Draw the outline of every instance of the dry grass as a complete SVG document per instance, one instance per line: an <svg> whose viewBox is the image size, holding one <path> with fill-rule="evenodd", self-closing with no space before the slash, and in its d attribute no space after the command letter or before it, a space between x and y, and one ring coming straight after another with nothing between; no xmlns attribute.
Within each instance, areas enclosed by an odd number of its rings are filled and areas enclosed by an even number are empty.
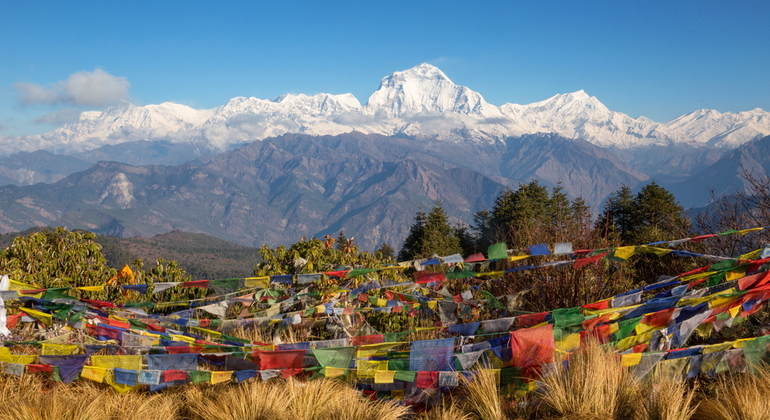
<svg viewBox="0 0 770 420"><path fill-rule="evenodd" d="M574 419L642 419L644 413L642 398L639 392L639 387L631 374L621 367L619 359L595 344L570 355L568 369L556 368L542 379L542 389L538 390L542 413L553 418ZM560 359L557 366L562 366Z"/></svg>
<svg viewBox="0 0 770 420"><path fill-rule="evenodd" d="M251 381L235 386L208 387L194 386L185 387L182 392L185 403L185 409L192 419L219 420L267 420L283 418L288 418L287 399L285 391L279 387L264 382Z"/></svg>
<svg viewBox="0 0 770 420"><path fill-rule="evenodd" d="M57 384L45 392L40 387L40 382L37 378L27 379L23 377L18 381L8 380L11 378L4 378L4 382L16 382L17 388L12 392L13 384L4 386L2 395L3 407L0 411L0 420L47 420L51 419L70 420L95 420L104 418L105 401L108 399L107 394L95 386L88 383L72 385L62 384ZM30 392L29 386L35 392Z"/></svg>
<svg viewBox="0 0 770 420"><path fill-rule="evenodd" d="M710 420L751 420L770 419L770 405L767 400L770 393L770 369L766 366L757 368L756 374L745 373L727 377L721 377L711 395L702 400L694 417L695 419Z"/></svg>
<svg viewBox="0 0 770 420"><path fill-rule="evenodd" d="M658 378L653 380L653 384L648 387L645 393L646 397L645 406L647 420L686 420L691 419L697 408L697 404L693 404L696 394L697 386L690 387L682 381L676 381L665 378Z"/></svg>
<svg viewBox="0 0 770 420"><path fill-rule="evenodd" d="M322 380L307 382L290 379L286 381L278 380L267 382L250 381L244 384L215 387L190 386L185 388L183 392L188 417L195 420L278 420L287 419L310 420L395 420L406 417L410 409L388 401L369 401L343 382L331 380Z"/></svg>
<svg viewBox="0 0 770 420"><path fill-rule="evenodd" d="M472 420L476 417L471 413L466 412L462 407L455 403L444 400L441 405L439 405L427 411L421 413L415 417L415 420Z"/></svg>
<svg viewBox="0 0 770 420"><path fill-rule="evenodd" d="M467 396L467 405L469 410L483 420L502 420L506 418L503 411L502 400L499 390L499 372L491 369L482 369L475 372L471 379L466 379L463 375L461 378L466 390Z"/></svg>
<svg viewBox="0 0 770 420"><path fill-rule="evenodd" d="M162 420L175 420L180 418L179 414L181 406L181 402L179 398L175 398L171 393L165 394L132 393L120 395L102 389L102 393L107 395L104 409L107 414L100 418L104 418L126 420L143 420L147 419Z"/></svg>

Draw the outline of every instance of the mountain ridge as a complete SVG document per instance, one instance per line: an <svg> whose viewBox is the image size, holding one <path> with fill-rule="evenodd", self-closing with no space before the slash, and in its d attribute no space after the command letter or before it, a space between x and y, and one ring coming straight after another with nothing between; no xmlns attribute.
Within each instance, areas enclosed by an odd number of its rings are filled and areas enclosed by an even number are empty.
<svg viewBox="0 0 770 420"><path fill-rule="evenodd" d="M499 107L486 102L482 95L464 86L455 85L438 67L423 63L409 70L397 71L382 79L380 86L363 106L352 94L283 95L271 100L237 97L217 108L198 110L171 102L140 107L127 103L101 111L83 112L77 121L43 134L34 136L4 137L0 143L0 153L8 154L20 151L84 152L102 146L140 140L158 140L188 144L201 154L221 152L245 143L287 133L302 133L316 135L335 135L356 131L371 134L408 136L458 142L487 143L504 142L505 138L550 131L568 138L581 138L598 146L613 149L643 150L653 145L684 144L729 150L758 137L770 134L770 113L760 109L735 113L722 113L712 110L697 110L665 123L656 122L644 117L635 118L610 110L596 98L582 91L557 95L539 102L523 105L507 103Z"/></svg>

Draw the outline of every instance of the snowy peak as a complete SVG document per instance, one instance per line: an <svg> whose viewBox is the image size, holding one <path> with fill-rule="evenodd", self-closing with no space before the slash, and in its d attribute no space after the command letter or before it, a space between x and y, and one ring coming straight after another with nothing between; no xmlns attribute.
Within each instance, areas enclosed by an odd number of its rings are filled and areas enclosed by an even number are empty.
<svg viewBox="0 0 770 420"><path fill-rule="evenodd" d="M497 108L487 103L480 94L466 87L454 84L440 69L427 63L423 63L409 70L396 72L382 79L379 89L371 95L364 109L364 113L373 114L378 110L385 110L390 117L397 117L425 112L432 112L439 113L450 112L490 117L499 115Z"/></svg>
<svg viewBox="0 0 770 420"><path fill-rule="evenodd" d="M363 107L352 94L287 94L271 99L237 96L218 108L200 110L169 102L157 105L137 106L127 103L101 111L83 111L78 120L42 135L0 138L0 154L10 154L22 151L82 152L104 146L139 140L157 140L194 144L196 150L223 151L240 144L288 133L303 133L313 135L335 135L357 131L369 134L406 136L456 142L489 143L504 142L507 137L538 133L555 133L568 138L581 138L597 146L618 149L640 149L673 144L704 145L725 149L734 148L759 136L770 134L770 113L759 109L737 113L722 113L712 110L699 110L662 124L643 117L635 118L610 110L595 97L582 90L553 96L545 100L525 105L507 103L499 107L487 103L480 93L454 83L438 67L425 63L407 70L395 72L385 78Z"/></svg>

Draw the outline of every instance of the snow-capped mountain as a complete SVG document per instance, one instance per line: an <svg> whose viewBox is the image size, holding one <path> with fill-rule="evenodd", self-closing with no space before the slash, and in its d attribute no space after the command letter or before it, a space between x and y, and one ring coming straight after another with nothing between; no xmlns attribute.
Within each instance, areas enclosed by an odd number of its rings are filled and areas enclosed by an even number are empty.
<svg viewBox="0 0 770 420"><path fill-rule="evenodd" d="M42 135L0 138L0 153L7 154L22 151L84 152L101 146L139 140L162 140L174 143L191 143L201 150L219 152L243 143L289 133L335 135L355 131L371 134L398 135L449 141L469 141L475 143L498 143L509 137L543 132L555 133L568 138L582 138L598 146L620 150L648 149L652 146L679 144L730 149L760 136L770 134L770 113L760 109L738 113L722 113L712 110L699 110L665 123L659 123L643 117L635 118L610 110L597 99L582 91L557 95L543 101L524 105L507 103L499 107L486 102L479 92L455 84L436 66L421 64L411 69L397 72L383 78L380 86L363 106L352 94L285 95L271 100L241 97L234 98L218 108L198 110L180 104L168 103L138 107L128 103L101 111L83 112L77 121Z"/></svg>

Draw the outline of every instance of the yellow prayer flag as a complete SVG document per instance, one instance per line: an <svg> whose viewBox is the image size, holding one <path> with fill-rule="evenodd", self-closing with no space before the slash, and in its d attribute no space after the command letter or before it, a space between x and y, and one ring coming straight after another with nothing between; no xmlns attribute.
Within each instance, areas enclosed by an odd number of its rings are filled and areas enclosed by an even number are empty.
<svg viewBox="0 0 770 420"><path fill-rule="evenodd" d="M103 292L106 285L102 283L102 285L92 286L88 286L78 287L76 288L83 291L98 292Z"/></svg>
<svg viewBox="0 0 770 420"><path fill-rule="evenodd" d="M91 380L99 383L103 383L106 373L107 369L106 368L91 366L83 366L80 376L82 378Z"/></svg>
<svg viewBox="0 0 770 420"><path fill-rule="evenodd" d="M183 341L191 344L195 344L196 340L195 338L182 335L170 334L168 335L175 341Z"/></svg>
<svg viewBox="0 0 770 420"><path fill-rule="evenodd" d="M27 308L22 308L22 311L46 325L50 327L52 324L52 314L47 314L42 312Z"/></svg>
<svg viewBox="0 0 770 420"><path fill-rule="evenodd" d="M744 277L746 273L746 267L745 267L737 269L726 272L725 280L729 282L730 281L738 279Z"/></svg>
<svg viewBox="0 0 770 420"><path fill-rule="evenodd" d="M367 358L371 356L380 355L385 355L388 350L399 345L404 344L403 342L389 342L387 343L382 343L374 344L362 345L357 348L356 355L357 358Z"/></svg>
<svg viewBox="0 0 770 420"><path fill-rule="evenodd" d="M109 279L108 284L113 285L118 284L118 280L126 280L122 283L127 284L133 284L135 281L135 277L133 272L127 264L111 278Z"/></svg>
<svg viewBox="0 0 770 420"><path fill-rule="evenodd" d="M579 333L573 333L562 337L562 340L555 341L556 349L566 352L570 352L575 350L579 348L581 340Z"/></svg>
<svg viewBox="0 0 770 420"><path fill-rule="evenodd" d="M342 376L346 374L347 370L346 368L325 367L324 370L324 376L328 378L332 378Z"/></svg>
<svg viewBox="0 0 770 420"><path fill-rule="evenodd" d="M637 247L633 246L626 246L622 247L617 247L613 253L613 257L624 260L626 260L632 256L635 252Z"/></svg>
<svg viewBox="0 0 770 420"><path fill-rule="evenodd" d="M99 356L93 355L90 358L92 366L101 367L109 369L118 368L130 370L142 370L142 355Z"/></svg>
<svg viewBox="0 0 770 420"><path fill-rule="evenodd" d="M394 382L394 377L397 371L391 370L376 370L374 377L374 383L379 384L388 384Z"/></svg>
<svg viewBox="0 0 770 420"><path fill-rule="evenodd" d="M525 259L529 257L529 255L519 255L515 256L509 256L508 259L510 261L517 261Z"/></svg>
<svg viewBox="0 0 770 420"><path fill-rule="evenodd" d="M104 382L111 386L116 393L120 394L124 394L129 392L137 387L138 385L131 386L117 383L114 378L114 372L111 370L106 370L104 378Z"/></svg>
<svg viewBox="0 0 770 420"><path fill-rule="evenodd" d="M703 272L677 278L682 282L688 282L688 281L700 279L711 275L717 273L717 271L711 271L707 272Z"/></svg>
<svg viewBox="0 0 770 420"><path fill-rule="evenodd" d="M33 290L39 288L36 286L20 282L13 280L9 280L9 286L8 290L14 291L25 290Z"/></svg>
<svg viewBox="0 0 770 420"><path fill-rule="evenodd" d="M739 259L744 260L754 260L758 258L760 256L762 249L757 249L759 250L752 251L746 254L739 256Z"/></svg>
<svg viewBox="0 0 770 420"><path fill-rule="evenodd" d="M666 326L655 326L655 327L639 322L635 327L635 331L637 335L646 333L663 329Z"/></svg>
<svg viewBox="0 0 770 420"><path fill-rule="evenodd" d="M222 333L220 332L204 328L198 327L187 327L191 330L200 335L208 335L214 337L221 337Z"/></svg>
<svg viewBox="0 0 770 420"><path fill-rule="evenodd" d="M41 355L71 355L79 348L79 344L68 345L60 344L56 344L42 343Z"/></svg>
<svg viewBox="0 0 770 420"><path fill-rule="evenodd" d="M356 373L359 378L374 378L376 371L381 370L387 370L388 366L388 360L380 361L358 360L357 359L356 364L357 369Z"/></svg>
<svg viewBox="0 0 770 420"><path fill-rule="evenodd" d="M735 232L741 235L744 235L750 232L755 231L759 231L765 229L762 227L755 227L757 228L752 228L740 230L737 232Z"/></svg>
<svg viewBox="0 0 770 420"><path fill-rule="evenodd" d="M231 371L212 371L211 374L210 383L212 384L216 384L224 382L231 380L233 372Z"/></svg>
<svg viewBox="0 0 770 420"><path fill-rule="evenodd" d="M378 307L383 307L387 306L387 299L381 298L377 298L376 305Z"/></svg>
<svg viewBox="0 0 770 420"><path fill-rule="evenodd" d="M670 253L672 251L671 249L661 248L651 246L647 245L637 246L637 251L647 253L651 253L660 256Z"/></svg>
<svg viewBox="0 0 770 420"><path fill-rule="evenodd" d="M261 277L250 277L244 279L244 287L249 288L260 288L264 289L269 287L269 276L263 276Z"/></svg>
<svg viewBox="0 0 770 420"><path fill-rule="evenodd" d="M706 354L718 352L726 350L731 348L736 343L734 342L724 342L726 343L722 343L711 345L707 345L702 348L702 354Z"/></svg>
<svg viewBox="0 0 770 420"><path fill-rule="evenodd" d="M426 303L428 303L428 307L433 310L436 310L437 306L437 301L433 300L431 300Z"/></svg>
<svg viewBox="0 0 770 420"><path fill-rule="evenodd" d="M8 347L0 347L0 362L5 363L26 364L35 363L37 359L37 355L13 355Z"/></svg>
<svg viewBox="0 0 770 420"><path fill-rule="evenodd" d="M741 310L741 305L737 305L729 309L730 316L734 318L738 316Z"/></svg>
<svg viewBox="0 0 770 420"><path fill-rule="evenodd" d="M637 365L641 360L643 353L629 353L621 355L621 367L629 367Z"/></svg>

